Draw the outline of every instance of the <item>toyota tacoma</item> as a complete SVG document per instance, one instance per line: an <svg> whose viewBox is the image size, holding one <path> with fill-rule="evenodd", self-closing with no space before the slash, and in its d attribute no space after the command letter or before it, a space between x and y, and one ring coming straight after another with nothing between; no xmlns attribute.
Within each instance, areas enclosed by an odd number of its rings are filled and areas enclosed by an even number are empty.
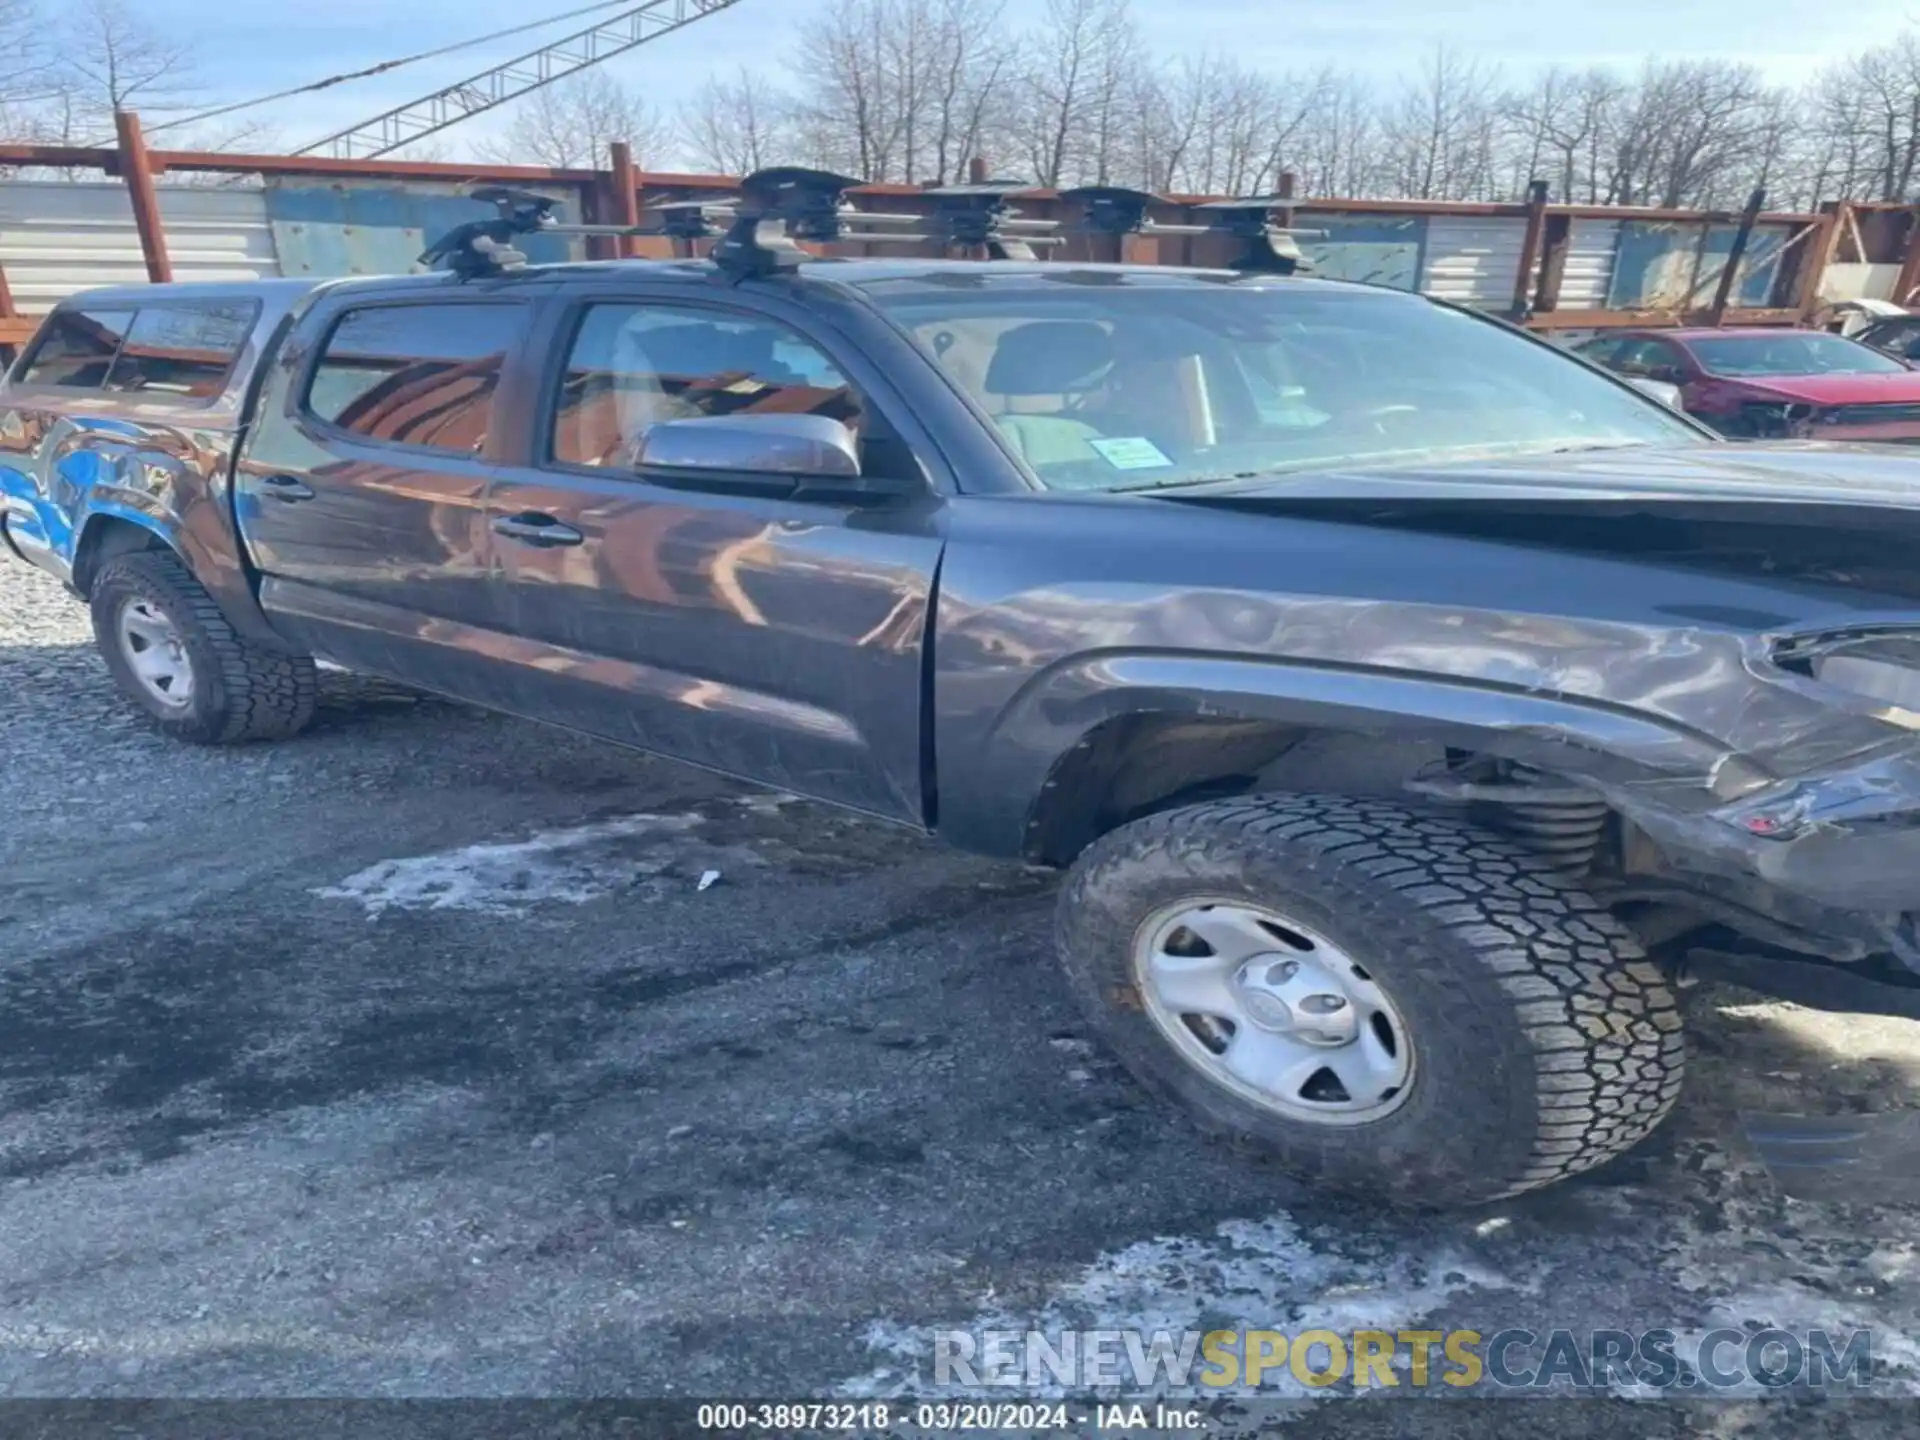
<svg viewBox="0 0 1920 1440"><path fill-rule="evenodd" d="M1272 1153L1300 1177L1390 1201L1475 1204L1572 1177L1636 1145L1676 1103L1684 1053L1669 957L1696 945L1816 994L1914 995L1920 938L1920 490L1910 452L1816 443L1729 443L1600 369L1496 321L1412 294L1290 275L1287 263L1212 271L1022 259L811 260L790 241L820 222L768 200L743 210L707 260L517 265L486 226L444 248L450 270L398 277L100 289L61 302L0 389L0 535L89 604L101 655L124 697L167 735L212 744L293 737L311 716L321 662L573 729L934 834L967 850L1063 868L1056 941L1072 990L1115 1055L1208 1130Z"/></svg>

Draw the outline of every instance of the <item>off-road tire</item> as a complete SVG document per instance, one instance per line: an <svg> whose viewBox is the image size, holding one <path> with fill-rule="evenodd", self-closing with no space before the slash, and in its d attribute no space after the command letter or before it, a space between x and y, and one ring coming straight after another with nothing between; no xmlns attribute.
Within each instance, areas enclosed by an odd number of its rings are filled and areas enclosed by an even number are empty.
<svg viewBox="0 0 1920 1440"><path fill-rule="evenodd" d="M1684 1056L1680 1014L1663 979L1622 925L1589 894L1536 853L1448 817L1371 799L1287 795L1215 801L1153 815L1104 835L1078 860L1059 899L1056 935L1067 976L1087 1014L1123 1062L1148 1088L1183 1105L1205 1130L1273 1155L1284 1169L1309 1182L1415 1207L1471 1205L1542 1187L1592 1168L1632 1147L1655 1129L1679 1097ZM1246 901L1290 914L1344 948L1386 992L1404 1018L1416 1061L1410 1095L1391 1113L1355 1125L1326 1125L1264 1107L1227 1089L1180 1053L1145 1010L1131 965L1136 933L1151 916L1188 897Z"/></svg>
<svg viewBox="0 0 1920 1440"><path fill-rule="evenodd" d="M160 732L200 745L286 738L298 733L310 721L317 697L317 673L312 659L263 649L240 639L210 596L175 555L161 551L140 551L116 557L103 565L90 588L89 601L96 643L118 688ZM179 634L193 673L193 694L184 708L176 710L157 704L131 672L115 631L122 607L141 600L163 612Z"/></svg>

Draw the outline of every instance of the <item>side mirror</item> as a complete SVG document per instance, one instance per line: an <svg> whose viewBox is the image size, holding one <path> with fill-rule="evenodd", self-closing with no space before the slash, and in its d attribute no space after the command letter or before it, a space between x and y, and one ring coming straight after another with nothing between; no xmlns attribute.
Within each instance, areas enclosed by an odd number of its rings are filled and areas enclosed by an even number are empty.
<svg viewBox="0 0 1920 1440"><path fill-rule="evenodd" d="M1682 394L1679 386L1667 381L1646 376L1624 377L1631 386L1675 409L1682 408Z"/></svg>
<svg viewBox="0 0 1920 1440"><path fill-rule="evenodd" d="M744 414L663 421L649 426L640 437L634 459L638 469L684 472L713 472L791 482L814 479L856 480L862 475L857 440L844 422L825 416L786 414Z"/></svg>

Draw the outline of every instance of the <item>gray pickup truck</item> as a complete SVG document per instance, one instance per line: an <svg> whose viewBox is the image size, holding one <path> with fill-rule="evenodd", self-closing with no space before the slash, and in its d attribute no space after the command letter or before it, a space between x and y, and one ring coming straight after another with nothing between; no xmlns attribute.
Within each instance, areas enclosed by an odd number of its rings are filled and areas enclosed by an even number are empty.
<svg viewBox="0 0 1920 1440"><path fill-rule="evenodd" d="M483 234L457 246L452 274L91 291L58 306L0 390L0 535L89 603L102 656L124 696L169 735L206 744L292 737L312 713L320 660L566 727L933 833L969 850L1065 868L1057 942L1071 986L1114 1053L1208 1129L1272 1153L1298 1175L1393 1202L1473 1204L1581 1173L1647 1137L1677 1099L1684 1051L1670 958L1703 950L1740 959L1749 982L1911 1012L1920 959L1920 471L1907 453L1809 444L1731 445L1592 366L1492 320L1413 295L1276 273L1021 261L801 260L770 211L738 221L710 260L511 266Z"/></svg>

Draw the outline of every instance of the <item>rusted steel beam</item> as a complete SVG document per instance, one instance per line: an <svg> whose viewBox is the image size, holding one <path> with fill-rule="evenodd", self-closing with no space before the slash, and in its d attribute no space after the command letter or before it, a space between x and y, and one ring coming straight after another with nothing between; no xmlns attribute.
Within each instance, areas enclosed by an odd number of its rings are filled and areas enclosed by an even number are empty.
<svg viewBox="0 0 1920 1440"><path fill-rule="evenodd" d="M66 168L98 169L110 174L116 169L116 152L110 148L61 146L36 144L0 143L0 166L44 166Z"/></svg>
<svg viewBox="0 0 1920 1440"><path fill-rule="evenodd" d="M640 224L637 174L629 144L623 141L613 141L609 148L610 158L609 182L613 210L610 223L632 227ZM622 236L615 239L615 253L618 258L634 258L639 254L634 237Z"/></svg>
<svg viewBox="0 0 1920 1440"><path fill-rule="evenodd" d="M1525 225L1514 283L1510 313L1513 319L1523 318L1528 311L1534 280L1534 272L1540 261L1547 217L1548 187L1544 180L1534 180L1529 183Z"/></svg>
<svg viewBox="0 0 1920 1440"><path fill-rule="evenodd" d="M590 184L600 173L593 170L530 166L342 159L317 156L283 156L173 151L154 151L151 157L157 168L166 170L310 177L418 179L457 183L512 182ZM0 147L0 163L5 163L5 147Z"/></svg>
<svg viewBox="0 0 1920 1440"><path fill-rule="evenodd" d="M580 193L580 217L583 224L601 225L610 223L607 217L611 212L610 176L603 171L595 184L583 187ZM612 236L592 235L584 238L584 252L587 259L593 261L604 261L614 258L615 252Z"/></svg>
<svg viewBox="0 0 1920 1440"><path fill-rule="evenodd" d="M1909 207L1908 220L1901 259L1892 297L1893 302L1904 306L1910 304L1916 288L1920 286L1920 208Z"/></svg>
<svg viewBox="0 0 1920 1440"><path fill-rule="evenodd" d="M129 110L115 111L120 176L126 185L148 277L154 283L166 283L173 278L152 170L137 114Z"/></svg>
<svg viewBox="0 0 1920 1440"><path fill-rule="evenodd" d="M1534 315L1556 311L1570 248L1574 216L1548 211L1542 223L1541 258L1538 281L1532 308Z"/></svg>
<svg viewBox="0 0 1920 1440"><path fill-rule="evenodd" d="M1819 289L1828 267L1832 264L1843 233L1843 212L1849 204L1842 200L1826 215L1802 232L1806 236L1796 270L1794 307L1803 321L1809 319L1820 306Z"/></svg>
<svg viewBox="0 0 1920 1440"><path fill-rule="evenodd" d="M1765 202L1765 190L1756 189L1750 194L1719 275L1714 297L1709 310L1710 324L1717 326L1721 324L1730 302L1739 266L1746 252L1755 224Z"/></svg>
<svg viewBox="0 0 1920 1440"><path fill-rule="evenodd" d="M1645 220L1721 224L1738 222L1743 216L1743 210L1693 210L1678 208L1573 204L1558 204L1551 207L1553 213L1570 215L1579 218L1607 220ZM1816 212L1763 212L1756 217L1758 222L1787 224L1812 222L1820 217Z"/></svg>

